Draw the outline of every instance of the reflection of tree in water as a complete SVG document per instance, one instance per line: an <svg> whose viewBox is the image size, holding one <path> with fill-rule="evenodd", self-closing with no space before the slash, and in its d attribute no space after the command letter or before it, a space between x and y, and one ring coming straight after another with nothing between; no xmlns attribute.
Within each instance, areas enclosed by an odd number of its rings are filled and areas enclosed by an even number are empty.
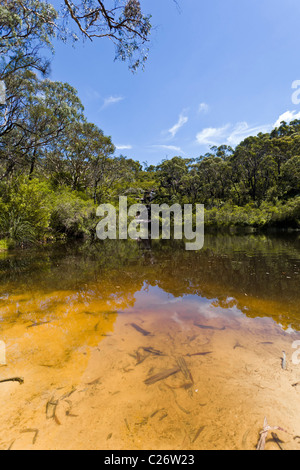
<svg viewBox="0 0 300 470"><path fill-rule="evenodd" d="M145 283L153 286L157 286L176 297L190 294L218 300L213 304L226 307L228 298L234 298L239 309L250 316L273 316L284 325L292 324L300 330L300 319L297 315L299 300L299 282L300 264L300 244L297 236L276 237L254 236L206 236L205 248L199 252L185 252L183 243L167 242L154 242L150 245L133 242L108 242L89 245L64 245L39 251L26 252L0 260L0 279L2 291L7 293L42 292L50 295L52 291L67 290L75 291L78 299L87 304L92 303L96 299L108 303L117 301L122 309L134 306L136 292L140 291ZM284 307L280 314L272 310L277 302L279 309Z"/></svg>

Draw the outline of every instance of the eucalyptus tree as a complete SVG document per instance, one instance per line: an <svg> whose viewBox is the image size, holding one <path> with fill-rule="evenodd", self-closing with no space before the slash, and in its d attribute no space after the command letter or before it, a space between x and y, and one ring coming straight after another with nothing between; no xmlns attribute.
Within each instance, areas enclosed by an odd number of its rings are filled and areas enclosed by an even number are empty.
<svg viewBox="0 0 300 470"><path fill-rule="evenodd" d="M183 184L184 178L188 175L189 171L189 164L193 161L190 159L186 159L179 157L175 157L169 160L164 160L157 168L157 177L161 191L162 191L162 195L167 196L175 201L179 201L181 197L183 188Z"/></svg>
<svg viewBox="0 0 300 470"><path fill-rule="evenodd" d="M20 79L20 88L13 96L9 95L9 107L10 111L7 116L7 120L0 144L0 161L2 168L2 178L8 177L13 172L20 170L27 173L31 179L37 165L46 157L48 147L56 142L60 135L77 122L83 119L83 107L74 88L67 84L45 80L39 80L37 76L31 72L25 71ZM15 78L18 82L19 73Z"/></svg>
<svg viewBox="0 0 300 470"><path fill-rule="evenodd" d="M6 160L5 167L2 176L6 176L11 171L19 157L20 146L24 145L25 132L21 131L21 126L29 128L26 120L26 107L37 92L39 81L36 74L46 75L49 68L49 59L45 56L47 48L50 56L52 48L51 40L55 37L57 28L56 23L58 15L52 5L44 1L32 0L3 0L0 6L0 79L5 89L5 99L0 107L0 161Z"/></svg>
<svg viewBox="0 0 300 470"><path fill-rule="evenodd" d="M283 165L291 158L295 156L300 154L300 120L295 120L288 124L283 121L280 126L280 127L273 130L270 135L271 141L271 154L273 155L277 165L278 178L280 178L282 170Z"/></svg>
<svg viewBox="0 0 300 470"><path fill-rule="evenodd" d="M300 156L295 156L290 159L283 165L280 180L280 184L279 186L280 190L280 194L285 198L294 197L300 195Z"/></svg>
<svg viewBox="0 0 300 470"><path fill-rule="evenodd" d="M9 76L24 69L39 71L46 74L50 61L44 58L45 49L52 49L51 41L56 36L58 14L52 5L45 1L33 0L3 0L0 6L0 79L6 81Z"/></svg>
<svg viewBox="0 0 300 470"><path fill-rule="evenodd" d="M72 125L67 127L57 138L48 149L45 164L45 168L48 175L56 185L68 185L72 190L79 191L84 191L93 196L96 203L100 186L104 184L104 180L108 176L110 168L110 157L115 153L115 148L110 137L105 136L103 132L96 125L86 122L84 119L75 121Z"/></svg>
<svg viewBox="0 0 300 470"><path fill-rule="evenodd" d="M197 182L198 188L198 192L197 197L198 201L209 206L219 205L230 197L229 196L231 186L230 182L231 170L230 164L225 154L225 149L215 153L223 156L215 156L215 154L207 154L198 160L194 168L194 177Z"/></svg>
<svg viewBox="0 0 300 470"><path fill-rule="evenodd" d="M249 137L239 144L230 160L232 167L232 179L233 187L238 195L238 204L244 204L248 202L253 202L259 204L264 200L269 189L276 181L276 163L271 152L271 147L270 134L264 134L260 133L257 137Z"/></svg>
<svg viewBox="0 0 300 470"><path fill-rule="evenodd" d="M31 97L25 109L24 124L18 124L24 135L23 153L26 159L30 163L29 176L33 174L35 167L47 154L47 149L52 143L55 144L60 135L66 133L79 122L84 119L83 114L83 106L77 94L77 91L67 83L55 82L48 80L44 80L39 82L35 95Z"/></svg>

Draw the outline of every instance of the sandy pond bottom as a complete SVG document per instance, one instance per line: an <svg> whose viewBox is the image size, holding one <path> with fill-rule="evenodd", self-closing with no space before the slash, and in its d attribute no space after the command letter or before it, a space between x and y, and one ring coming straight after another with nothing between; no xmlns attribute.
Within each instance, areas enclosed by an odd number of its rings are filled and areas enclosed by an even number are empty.
<svg viewBox="0 0 300 470"><path fill-rule="evenodd" d="M3 334L8 347L8 366L0 368L1 378L21 376L25 379L24 385L13 383L0 384L1 411L0 449L22 449L185 450L218 449L255 450L265 417L271 426L279 426L287 431L275 431L277 440L270 433L265 449L300 449L300 386L292 386L300 381L300 366L292 364L293 342L300 339L300 334L285 332L273 319L252 319L240 313L234 308L214 309L217 314L206 314L211 307L204 304L196 309L194 302L163 302L159 297L155 306L137 301L135 308L114 314L114 310L101 314L101 306L94 305L92 311L83 313L77 307L76 314L60 318L59 311L63 306L58 303L55 319L48 323L15 323L5 325ZM287 355L287 370L281 369L282 350ZM164 378L167 371L172 371L174 375Z"/></svg>

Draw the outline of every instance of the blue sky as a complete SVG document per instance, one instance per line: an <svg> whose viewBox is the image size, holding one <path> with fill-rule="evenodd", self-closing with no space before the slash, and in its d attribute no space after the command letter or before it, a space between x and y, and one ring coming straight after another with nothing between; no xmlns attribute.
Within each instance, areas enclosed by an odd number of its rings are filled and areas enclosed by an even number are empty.
<svg viewBox="0 0 300 470"><path fill-rule="evenodd" d="M114 61L114 47L110 41L102 39L75 45L55 42L55 52L50 79L68 82L78 89L88 120L98 125L106 135L110 135L117 148L117 155L122 154L140 161L156 164L165 158L171 158L177 155L194 158L206 153L211 145L228 144L234 146L245 137L269 130L281 119L289 120L300 117L300 106L292 103L292 83L300 78L300 0L209 0L178 0L180 12L172 0L141 0L143 10L152 14L152 23L155 27L152 36L149 59L144 70L132 75L126 64ZM57 6L59 0L51 2Z"/></svg>

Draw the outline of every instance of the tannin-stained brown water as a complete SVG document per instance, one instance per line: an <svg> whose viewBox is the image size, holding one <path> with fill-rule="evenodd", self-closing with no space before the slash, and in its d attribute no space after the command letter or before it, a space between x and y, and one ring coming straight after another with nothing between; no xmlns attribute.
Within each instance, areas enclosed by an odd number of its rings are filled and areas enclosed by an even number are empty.
<svg viewBox="0 0 300 470"><path fill-rule="evenodd" d="M24 377L24 385L14 382L0 383L0 449L77 449L132 450L255 449L266 417L270 426L278 426L286 430L269 433L266 449L300 449L300 356L296 353L300 346L300 314L299 310L300 242L297 234L281 237L249 236L207 236L204 249L199 252L186 252L182 246L169 242L157 242L151 246L132 242L110 242L91 245L65 245L0 255L0 341L5 342L7 366L0 366L0 381L14 377ZM286 371L282 366L283 350L286 357Z"/></svg>

